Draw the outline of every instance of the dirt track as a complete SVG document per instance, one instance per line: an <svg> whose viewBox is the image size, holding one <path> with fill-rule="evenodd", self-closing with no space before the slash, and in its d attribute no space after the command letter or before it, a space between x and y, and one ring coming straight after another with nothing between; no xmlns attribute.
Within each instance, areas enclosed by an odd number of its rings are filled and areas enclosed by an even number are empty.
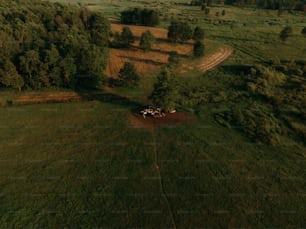
<svg viewBox="0 0 306 229"><path fill-rule="evenodd" d="M74 92L56 92L52 93L48 92L41 92L37 93L31 93L17 97L14 101L14 103L21 104L28 104L39 103L58 102L77 101L82 99L82 96Z"/></svg>
<svg viewBox="0 0 306 229"><path fill-rule="evenodd" d="M203 57L203 58L198 66L199 69L203 72L205 72L217 66L223 62L227 59L232 55L234 50L230 48L220 48L219 50L207 56Z"/></svg>
<svg viewBox="0 0 306 229"><path fill-rule="evenodd" d="M168 113L166 117L162 118L158 118L148 117L144 118L142 115L138 114L132 114L129 116L130 122L132 127L137 128L156 128L159 126L175 126L180 124L189 123L195 121L194 117L186 113L182 112L177 112L172 114Z"/></svg>

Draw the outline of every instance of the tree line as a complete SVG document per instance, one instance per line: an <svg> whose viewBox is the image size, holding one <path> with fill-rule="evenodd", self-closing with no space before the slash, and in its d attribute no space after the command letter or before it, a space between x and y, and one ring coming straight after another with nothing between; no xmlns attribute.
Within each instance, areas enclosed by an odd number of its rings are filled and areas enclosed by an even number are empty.
<svg viewBox="0 0 306 229"><path fill-rule="evenodd" d="M221 5L225 4L229 5L250 6L255 6L259 8L268 9L279 9L294 10L305 11L306 9L306 1L304 0L191 0L189 5L196 6L210 6L214 4Z"/></svg>
<svg viewBox="0 0 306 229"><path fill-rule="evenodd" d="M150 9L145 9L136 8L127 10L121 12L121 23L124 24L140 25L149 26L155 26L159 24L159 14L157 11Z"/></svg>
<svg viewBox="0 0 306 229"><path fill-rule="evenodd" d="M1 2L0 15L0 87L19 89L36 89L54 87L70 88L89 87L95 87L103 81L104 71L108 58L108 41L110 30L110 25L107 19L99 13L95 12L91 12L86 8L82 8L72 5L64 5L57 3L51 3L43 1L33 1L11 0Z"/></svg>

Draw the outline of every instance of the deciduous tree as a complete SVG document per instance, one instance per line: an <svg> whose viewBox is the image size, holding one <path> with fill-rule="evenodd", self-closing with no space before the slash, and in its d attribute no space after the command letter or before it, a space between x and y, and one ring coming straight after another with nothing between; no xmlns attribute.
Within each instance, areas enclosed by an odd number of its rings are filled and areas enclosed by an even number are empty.
<svg viewBox="0 0 306 229"><path fill-rule="evenodd" d="M205 47L203 43L199 41L196 41L193 48L193 52L195 57L200 57L204 55L204 53Z"/></svg>
<svg viewBox="0 0 306 229"><path fill-rule="evenodd" d="M155 82L153 91L149 97L149 98L152 102L154 106L160 107L166 110L167 111L172 110L175 108L178 94L177 85L174 74L170 70L169 68L164 68L161 72L157 78L157 81Z"/></svg>
<svg viewBox="0 0 306 229"><path fill-rule="evenodd" d="M152 33L148 30L146 32L142 33L140 40L140 47L145 50L147 51L151 49L152 45L155 41L155 38Z"/></svg>
<svg viewBox="0 0 306 229"><path fill-rule="evenodd" d="M193 33L193 39L197 41L203 40L204 36L204 31L201 27L197 26L196 26Z"/></svg>
<svg viewBox="0 0 306 229"><path fill-rule="evenodd" d="M120 69L118 77L120 82L119 81L119 85L126 87L135 87L139 85L140 79L139 75L138 75L135 67L132 63L126 62L125 62L124 66Z"/></svg>

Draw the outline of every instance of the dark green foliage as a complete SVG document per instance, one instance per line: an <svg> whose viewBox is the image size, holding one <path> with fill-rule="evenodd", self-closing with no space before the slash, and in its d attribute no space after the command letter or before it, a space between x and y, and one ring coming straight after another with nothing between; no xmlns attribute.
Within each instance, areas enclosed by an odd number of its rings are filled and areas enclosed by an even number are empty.
<svg viewBox="0 0 306 229"><path fill-rule="evenodd" d="M247 81L247 90L251 93L261 94L261 95L269 97L270 96L272 92L271 88L277 86L282 85L286 80L286 76L283 74L274 70L275 69L268 68L261 65L257 65L250 69L250 74L246 77Z"/></svg>
<svg viewBox="0 0 306 229"><path fill-rule="evenodd" d="M24 84L24 80L23 79L18 73L15 66L14 65L11 61L7 60L6 59L4 63L0 65L1 66L0 71L0 86L2 86L17 89L21 90Z"/></svg>
<svg viewBox="0 0 306 229"><path fill-rule="evenodd" d="M210 12L210 8L206 8L205 10L205 14L208 15Z"/></svg>
<svg viewBox="0 0 306 229"><path fill-rule="evenodd" d="M143 33L142 34L140 40L140 47L145 50L147 51L151 49L152 45L155 41L155 38L152 33L149 30Z"/></svg>
<svg viewBox="0 0 306 229"><path fill-rule="evenodd" d="M125 41L125 44L128 46L135 41L134 35L133 34L129 27L123 27L121 35L123 41Z"/></svg>
<svg viewBox="0 0 306 229"><path fill-rule="evenodd" d="M286 41L291 34L292 36L292 28L290 26L286 26L280 33L280 38L282 41Z"/></svg>
<svg viewBox="0 0 306 229"><path fill-rule="evenodd" d="M248 137L258 142L262 142L268 144L274 144L278 142L281 134L282 136L282 129L279 122L272 113L266 112L259 108L254 103L250 108L241 110L237 108L227 112L221 113L216 114L215 118L217 122L228 127L234 127L238 130L241 130L246 133Z"/></svg>
<svg viewBox="0 0 306 229"><path fill-rule="evenodd" d="M110 27L108 20L98 13L91 12L86 8L79 8L73 5L62 5L58 3L53 3L38 1L4 1L1 6L0 11L0 46L2 47L0 55L0 72L11 72L10 78L7 74L2 74L2 78L1 87L10 87L20 89L38 89L48 87L58 87L73 88L76 84L81 87L87 84L87 77L75 77L82 75L90 75L95 79L94 81L100 82L103 75L103 69L106 65L108 57L108 52L107 50ZM3 60L10 60L8 63ZM87 56L82 59L85 54Z"/></svg>
<svg viewBox="0 0 306 229"><path fill-rule="evenodd" d="M154 10L144 9L134 8L134 9L121 12L121 23L126 24L140 25L151 26L155 26L159 24L159 14L158 12Z"/></svg>
<svg viewBox="0 0 306 229"><path fill-rule="evenodd" d="M119 79L119 85L125 87L135 87L139 85L140 78L138 74L137 73L135 66L132 63L126 62L122 68L120 69L118 77Z"/></svg>
<svg viewBox="0 0 306 229"><path fill-rule="evenodd" d="M134 36L132 32L129 27L123 27L121 34L120 35L117 31L114 35L114 38L111 44L112 47L117 48L128 48L135 40Z"/></svg>
<svg viewBox="0 0 306 229"><path fill-rule="evenodd" d="M283 9L294 10L303 11L306 4L306 2L303 0L296 1L294 0L255 0L251 1L247 0L226 0L225 2L226 4L235 5L239 5L244 6L248 5L252 6L257 5L257 7L267 9L274 9L272 10Z"/></svg>
<svg viewBox="0 0 306 229"><path fill-rule="evenodd" d="M204 45L201 41L196 41L193 48L193 53L195 57L200 57L204 55L205 46Z"/></svg>
<svg viewBox="0 0 306 229"><path fill-rule="evenodd" d="M164 68L161 72L157 78L157 81L155 82L153 91L149 97L149 98L152 102L154 106L160 107L165 110L167 111L171 110L175 108L178 94L177 87L177 83L174 76L173 72L171 72L169 68Z"/></svg>
<svg viewBox="0 0 306 229"><path fill-rule="evenodd" d="M203 4L207 1L205 0L191 0L190 5L195 6L200 6L205 5Z"/></svg>
<svg viewBox="0 0 306 229"><path fill-rule="evenodd" d="M196 26L193 33L193 38L194 40L199 41L204 39L204 31L201 27L197 26Z"/></svg>
<svg viewBox="0 0 306 229"><path fill-rule="evenodd" d="M184 42L192 38L193 32L191 26L187 23L186 22L172 21L169 27L168 28L168 39L172 42L176 42L181 41L179 42Z"/></svg>
<svg viewBox="0 0 306 229"><path fill-rule="evenodd" d="M79 53L77 61L77 74L75 75L74 82L75 87L80 88L94 88L101 85L103 78L104 67L106 67L101 63L106 63L106 60L103 54L105 52L104 49L93 44L89 45L84 44L83 47L82 52Z"/></svg>
<svg viewBox="0 0 306 229"><path fill-rule="evenodd" d="M227 12L223 9L221 13L222 16L225 16L226 13Z"/></svg>
<svg viewBox="0 0 306 229"><path fill-rule="evenodd" d="M173 52L170 52L168 60L168 62L170 65L174 65L179 64L180 60L179 55L176 51L171 51Z"/></svg>

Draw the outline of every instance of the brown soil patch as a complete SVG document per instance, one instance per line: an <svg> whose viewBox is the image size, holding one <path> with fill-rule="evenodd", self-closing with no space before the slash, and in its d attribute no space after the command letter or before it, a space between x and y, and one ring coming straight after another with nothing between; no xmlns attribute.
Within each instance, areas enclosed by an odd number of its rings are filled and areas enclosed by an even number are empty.
<svg viewBox="0 0 306 229"><path fill-rule="evenodd" d="M138 114L131 114L129 118L131 123L132 127L139 128L155 128L161 126L173 126L181 124L188 123L195 121L194 117L186 113L182 112L178 112L171 114L167 114L167 116L162 118L146 117L145 119L142 115Z"/></svg>
<svg viewBox="0 0 306 229"><path fill-rule="evenodd" d="M130 28L136 38L136 40L130 49L110 49L110 59L106 69L106 75L116 77L120 69L121 69L125 62L131 62L136 66L137 70L140 74L145 74L152 71L157 70L163 65L167 63L170 51L177 51L180 55L187 56L192 53L193 46L192 42L187 43L183 44L172 44L167 41L167 30L159 28L142 26L137 26L129 25L128 27ZM153 46L151 51L146 52L139 48L139 41L141 34L149 29L155 37L156 41ZM112 23L111 26L111 30L114 32L121 32L123 27L128 25L116 24Z"/></svg>
<svg viewBox="0 0 306 229"><path fill-rule="evenodd" d="M22 95L18 97L14 100L14 103L21 104L26 104L41 103L56 102L60 102L77 101L82 99L82 96L74 92L56 92L52 93L48 92L40 92L38 93L27 93L26 95Z"/></svg>

